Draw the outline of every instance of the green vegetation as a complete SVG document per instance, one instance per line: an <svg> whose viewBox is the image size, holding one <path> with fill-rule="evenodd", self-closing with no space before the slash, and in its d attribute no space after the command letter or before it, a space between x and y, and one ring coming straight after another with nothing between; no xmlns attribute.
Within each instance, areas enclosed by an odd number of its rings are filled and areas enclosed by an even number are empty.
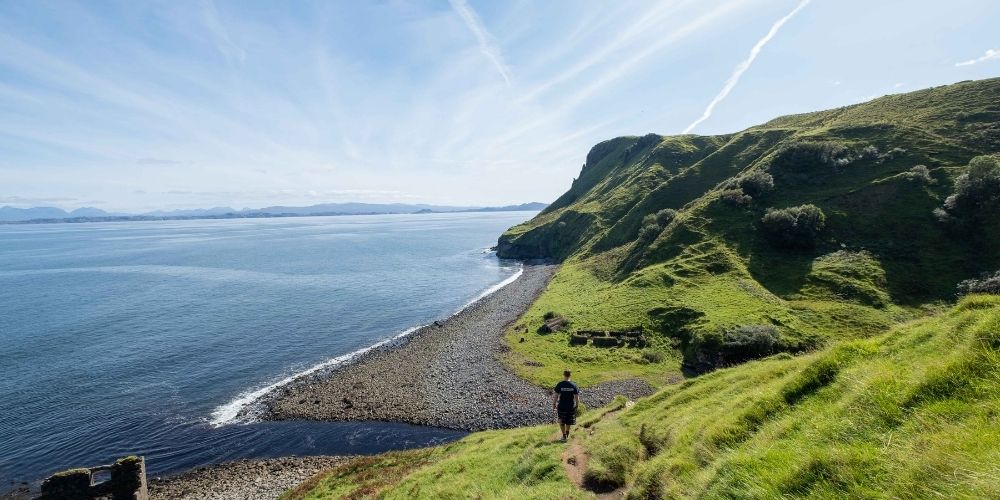
<svg viewBox="0 0 1000 500"><path fill-rule="evenodd" d="M388 499L439 498L586 498L586 494L567 481L560 458L566 446L553 439L553 425L504 431L479 432L457 442L434 448L389 453L373 457L359 458L312 479L285 494L282 499L383 498Z"/></svg>
<svg viewBox="0 0 1000 500"><path fill-rule="evenodd" d="M980 277L963 281L958 284L958 294L962 295L973 294L1000 294L1000 270L991 275L987 273Z"/></svg>
<svg viewBox="0 0 1000 500"><path fill-rule="evenodd" d="M767 238L779 247L794 248L812 248L816 246L820 235L826 224L826 217L821 209L811 204L781 209L769 208L761 220L761 226Z"/></svg>
<svg viewBox="0 0 1000 500"><path fill-rule="evenodd" d="M285 498L583 498L595 492L620 488L631 498L709 497L768 498L811 496L829 498L994 498L1000 495L1000 296L966 296L957 306L937 316L915 320L868 339L843 341L800 357L781 354L720 370L668 387L628 408L620 397L608 408L588 412L579 421L582 427L572 447L554 441L554 426L477 433L451 445L359 459L326 473L287 494ZM564 471L560 456L577 448L587 459L581 489Z"/></svg>
<svg viewBox="0 0 1000 500"><path fill-rule="evenodd" d="M637 376L662 389L630 406L623 399L580 416L580 431L569 446L554 443L555 426L476 433L452 445L359 459L318 477L288 494L286 498L577 498L615 489L631 498L776 498L809 496L825 498L1000 498L1000 295L1000 275L1000 78L927 89L827 111L782 117L732 135L623 137L596 144L569 190L535 218L504 233L497 246L501 257L550 258L563 264L543 294L506 333L509 366L522 376L548 388L568 366L581 387ZM628 330L642 326L648 343L633 347L572 343L576 331ZM541 326L560 317L559 331ZM583 470L574 476L567 460Z"/></svg>
<svg viewBox="0 0 1000 500"><path fill-rule="evenodd" d="M869 337L954 299L958 282L1000 268L1000 157L990 156L1000 150L1000 78L927 89L827 111L782 117L735 134L708 137L651 135L613 139L594 146L572 188L535 218L506 232L497 246L502 257L551 257L564 265L528 315L508 332L509 365L520 374L546 387L568 365L583 384L637 376L658 384L756 357L772 351L800 353L843 339ZM654 348L670 353L663 362L650 363L633 349L569 345L574 331L620 329L643 325ZM544 336L534 335L544 310L555 310L572 323L566 331ZM758 335L748 344L733 333L766 326L777 335Z"/></svg>
<svg viewBox="0 0 1000 500"><path fill-rule="evenodd" d="M937 213L944 218L955 218L970 224L982 224L994 218L1000 207L1000 156L992 155L973 158L969 163L968 172L956 177L954 193L946 198L943 209Z"/></svg>

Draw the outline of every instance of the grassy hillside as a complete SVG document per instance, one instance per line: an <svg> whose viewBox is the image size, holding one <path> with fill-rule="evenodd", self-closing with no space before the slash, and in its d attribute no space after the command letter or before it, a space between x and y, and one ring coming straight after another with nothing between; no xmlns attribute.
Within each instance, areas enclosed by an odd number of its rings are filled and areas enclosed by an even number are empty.
<svg viewBox="0 0 1000 500"><path fill-rule="evenodd" d="M780 354L721 370L670 386L636 404L592 411L580 420L584 427L570 445L554 442L554 426L477 433L447 446L363 458L319 476L287 494L284 498L586 498L611 489L632 498L717 497L736 498L771 498L791 496L878 498L995 498L1000 496L1000 296L970 296L948 311L932 317L915 320L868 339L843 341L800 357Z"/></svg>
<svg viewBox="0 0 1000 500"><path fill-rule="evenodd" d="M958 283L1000 267L1000 155L1000 78L940 87L833 110L783 117L729 136L620 137L594 146L572 188L531 221L508 230L498 242L500 256L555 259L563 265L532 308L507 331L509 366L525 377L547 387L569 366L580 385L641 376L662 389L632 405L620 398L610 407L592 410L581 418L582 428L569 444L556 443L554 426L477 433L447 446L363 458L319 476L287 494L287 498L586 498L610 491L633 498L767 498L810 496L825 498L1000 498L1000 295L1000 281L1000 274ZM644 345L605 347L579 344L581 331L631 330L643 327ZM544 334L543 317L568 319L568 329ZM954 304L958 289L969 295Z"/></svg>
<svg viewBox="0 0 1000 500"><path fill-rule="evenodd" d="M648 135L610 140L594 146L572 188L534 219L509 230L500 239L498 250L503 257L548 258L563 262L562 269L529 313L508 332L511 368L541 385L548 385L566 365L574 368L584 385L636 375L657 384L776 352L804 353L840 339L866 338L953 300L957 282L1000 267L1000 213L995 204L980 209L994 216L963 224L936 215L973 158L1000 152L1000 78L945 86L883 98L844 108L779 118L735 134L709 137ZM650 345L643 349L570 346L572 331L625 329L636 326L647 329ZM571 323L569 331L546 335L536 333L546 311L564 315Z"/></svg>

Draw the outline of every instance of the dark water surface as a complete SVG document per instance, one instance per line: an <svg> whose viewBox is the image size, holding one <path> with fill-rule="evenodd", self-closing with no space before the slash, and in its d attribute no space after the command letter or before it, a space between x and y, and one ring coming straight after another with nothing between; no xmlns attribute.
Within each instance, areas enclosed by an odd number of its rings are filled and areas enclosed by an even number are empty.
<svg viewBox="0 0 1000 500"><path fill-rule="evenodd" d="M34 480L62 468L105 463L128 453L144 454L152 476L236 458L289 455L369 453L441 442L463 435L454 431L387 423L234 422L231 417L261 390L288 377L452 313L519 270L517 264L500 261L486 250L504 229L532 217L530 212L170 221L0 226L0 490L12 480Z"/></svg>

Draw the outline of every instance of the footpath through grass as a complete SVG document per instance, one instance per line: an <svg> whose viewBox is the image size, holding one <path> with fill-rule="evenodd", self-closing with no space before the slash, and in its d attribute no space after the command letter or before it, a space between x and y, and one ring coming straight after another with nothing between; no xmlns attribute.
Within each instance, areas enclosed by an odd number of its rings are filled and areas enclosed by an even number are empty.
<svg viewBox="0 0 1000 500"><path fill-rule="evenodd" d="M596 409L579 420L591 428L577 433L588 457L584 480L590 490L624 488L630 498L770 498L793 496L876 498L1000 498L1000 296L971 296L941 315L910 322L871 339L841 341L819 351L796 357L784 354L719 371L668 387L607 419ZM554 425L479 433L442 447L366 457L337 468L286 494L285 498L582 498L594 495L571 484L559 459L566 445L552 441Z"/></svg>

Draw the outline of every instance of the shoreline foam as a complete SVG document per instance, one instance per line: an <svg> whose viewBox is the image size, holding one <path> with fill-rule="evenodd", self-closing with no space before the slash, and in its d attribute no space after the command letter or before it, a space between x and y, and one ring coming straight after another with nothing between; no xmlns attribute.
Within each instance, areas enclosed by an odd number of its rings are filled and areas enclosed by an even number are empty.
<svg viewBox="0 0 1000 500"><path fill-rule="evenodd" d="M397 422L468 431L513 427L553 422L550 392L517 376L503 364L502 359L508 347L502 338L508 327L521 317L546 287L556 269L553 265L525 265L519 274L445 320L420 328L407 337L407 341L391 348L369 350L351 363L286 384L261 400L267 410L259 417L268 420L371 421ZM586 389L581 397L588 407L604 406L619 393L633 398L652 393L652 388L641 379L601 384Z"/></svg>
<svg viewBox="0 0 1000 500"><path fill-rule="evenodd" d="M327 360L282 378L261 388L244 391L228 402L213 408L209 422L213 427L234 424L253 423L267 409L262 407L254 411L251 407L261 404L265 397L277 390L304 378L326 370L338 368L350 363L367 354L378 349L391 348L416 332L435 323L429 323L408 328L397 334L368 346ZM525 265L521 264L512 275L489 287L446 318L446 320L456 316L475 304L514 282L523 275Z"/></svg>

